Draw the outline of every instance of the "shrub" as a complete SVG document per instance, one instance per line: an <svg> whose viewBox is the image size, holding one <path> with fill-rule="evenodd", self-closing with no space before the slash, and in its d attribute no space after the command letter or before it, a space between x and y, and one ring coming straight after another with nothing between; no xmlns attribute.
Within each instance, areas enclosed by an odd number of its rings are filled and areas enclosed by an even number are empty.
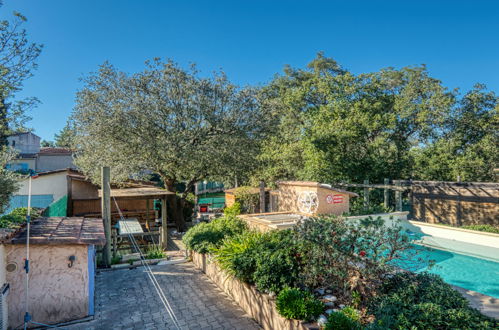
<svg viewBox="0 0 499 330"><path fill-rule="evenodd" d="M25 219L26 217L28 208L26 207L20 207L12 210L10 214L11 215L18 217L22 217ZM31 207L31 217L32 219L36 218L40 216L42 212L42 209L38 208Z"/></svg>
<svg viewBox="0 0 499 330"><path fill-rule="evenodd" d="M325 325L325 330L354 330L361 329L361 326L359 322L359 318L358 312L353 309L351 309L357 313L355 315L351 310L347 310L348 307L340 311L331 313L329 316L327 321Z"/></svg>
<svg viewBox="0 0 499 330"><path fill-rule="evenodd" d="M392 263L401 258L413 259L412 255L406 252L413 250L410 240L396 221L386 226L381 218L374 219L370 217L357 221L349 221L339 217L327 216L320 216L299 222L295 228L295 238L303 243L303 268L301 279L305 287L333 287L338 290L337 294L352 297L350 293L354 291L358 293L357 297L361 297L366 300L375 294L378 287L382 284L381 278L393 269ZM356 301L357 306L362 302Z"/></svg>
<svg viewBox="0 0 499 330"><path fill-rule="evenodd" d="M252 283L253 279L253 275L256 269L256 261L257 249L262 242L263 234L253 231L246 231L241 234L228 237L224 239L220 248L213 250L213 253L220 267L228 273L243 281Z"/></svg>
<svg viewBox="0 0 499 330"><path fill-rule="evenodd" d="M277 297L276 302L276 306L279 313L287 319L293 319L309 321L314 320L324 311L324 304L309 293L296 288L284 288Z"/></svg>
<svg viewBox="0 0 499 330"><path fill-rule="evenodd" d="M499 234L499 227L497 227L490 225L470 225L466 226L463 226L460 228L472 230L479 231L494 233Z"/></svg>
<svg viewBox="0 0 499 330"><path fill-rule="evenodd" d="M224 237L227 237L242 233L246 228L246 224L241 220L233 216L224 216L219 218L218 218L209 223L201 223L189 229L183 237L183 241L187 248L187 249L195 251L199 253L208 253L211 249L219 247Z"/></svg>
<svg viewBox="0 0 499 330"><path fill-rule="evenodd" d="M223 210L225 216L233 216L233 217L237 216L241 214L241 206L239 202L235 202L232 206L228 207L225 208L224 211Z"/></svg>
<svg viewBox="0 0 499 330"><path fill-rule="evenodd" d="M476 310L470 307L468 301L449 285L436 275L423 273L419 274L404 273L398 274L387 280L380 290L380 295L371 301L369 310L376 317L376 321L370 328L394 328L427 329L431 328L446 329L490 329L499 326L499 322L491 319L481 314Z"/></svg>
<svg viewBox="0 0 499 330"><path fill-rule="evenodd" d="M255 254L256 260L256 268L253 276L253 280L258 290L265 292L279 293L279 291L286 287L294 287L298 281L299 267L299 248L293 237L291 230L285 230L283 231L271 231L265 234L261 241L262 242L258 247Z"/></svg>
<svg viewBox="0 0 499 330"><path fill-rule="evenodd" d="M153 246L149 246L146 255L146 259L162 259L166 257L166 253L165 252L161 247L156 245L151 245Z"/></svg>
<svg viewBox="0 0 499 330"><path fill-rule="evenodd" d="M26 222L27 207L22 207L20 208L16 208L6 215L0 217L0 228L13 228L18 227ZM41 209L37 208L31 208L31 218L34 219L41 215Z"/></svg>

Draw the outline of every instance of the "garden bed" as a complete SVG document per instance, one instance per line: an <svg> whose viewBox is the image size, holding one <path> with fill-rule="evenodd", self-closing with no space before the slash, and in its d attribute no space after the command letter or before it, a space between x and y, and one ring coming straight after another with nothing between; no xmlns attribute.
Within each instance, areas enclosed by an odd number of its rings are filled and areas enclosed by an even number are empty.
<svg viewBox="0 0 499 330"><path fill-rule="evenodd" d="M248 284L244 283L233 277L228 275L218 267L216 263L210 260L210 255L191 252L191 257L194 265L205 273L213 282L236 302L243 310L260 324L265 329L271 329L306 330L319 329L318 325L295 320L288 320L278 314L275 305L275 299L269 295L258 292L254 287Z"/></svg>

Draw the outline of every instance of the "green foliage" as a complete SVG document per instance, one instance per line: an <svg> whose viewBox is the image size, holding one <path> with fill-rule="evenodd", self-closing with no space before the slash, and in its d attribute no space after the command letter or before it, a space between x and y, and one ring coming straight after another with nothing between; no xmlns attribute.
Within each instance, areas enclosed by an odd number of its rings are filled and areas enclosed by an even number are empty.
<svg viewBox="0 0 499 330"><path fill-rule="evenodd" d="M265 292L272 292L277 293L285 287L294 287L298 281L299 275L299 248L298 244L293 238L292 232L288 230L282 231L271 231L266 234L256 252L256 268L252 278L258 290Z"/></svg>
<svg viewBox="0 0 499 330"><path fill-rule="evenodd" d="M392 224L385 224L381 218L374 219L370 217L359 221L347 221L342 217L320 216L299 222L294 228L296 239L302 242L303 260L304 265L299 277L306 287L330 287L337 288L338 294L350 297L349 293L355 290L363 299L367 299L376 293L377 287L381 284L380 279L393 269L392 263L403 258L410 258L414 257L407 252L412 250L409 238L395 220Z"/></svg>
<svg viewBox="0 0 499 330"><path fill-rule="evenodd" d="M371 202L366 208L364 204L364 200L361 198L351 198L350 201L350 208L348 213L343 216L349 216L370 215L375 214L388 213L393 210L390 208L386 208L382 203L376 204Z"/></svg>
<svg viewBox="0 0 499 330"><path fill-rule="evenodd" d="M183 237L183 241L187 248L187 249L195 251L199 253L207 253L212 249L220 246L224 238L242 233L246 228L246 223L234 216L224 216L219 218L218 218L209 223L201 223L189 229Z"/></svg>
<svg viewBox="0 0 499 330"><path fill-rule="evenodd" d="M381 183L384 178L409 178L433 180L456 180L457 175L468 181L494 181L493 169L499 162L498 126L499 122L497 94L487 91L482 84L460 98L456 91L450 91L438 80L430 76L425 66L383 69L378 72L355 74L342 69L335 61L320 54L305 69L286 67L284 74L276 76L272 82L261 90L261 106L274 109L274 120L276 128L262 144L262 151L258 157L261 165L255 176L268 182L286 179L312 180L322 182L337 182L342 181L359 183L366 179Z"/></svg>
<svg viewBox="0 0 499 330"><path fill-rule="evenodd" d="M340 311L331 313L328 318L328 320L325 326L325 330L358 330L362 329L361 324L360 326L358 312L348 307Z"/></svg>
<svg viewBox="0 0 499 330"><path fill-rule="evenodd" d="M276 302L276 306L279 313L281 315L288 319L293 319L309 321L315 320L324 310L324 304L315 298L311 293L295 288L284 288L277 297Z"/></svg>
<svg viewBox="0 0 499 330"><path fill-rule="evenodd" d="M254 88L240 88L232 84L223 72L201 76L194 65L186 69L171 60L154 59L148 62L142 71L130 75L105 62L95 72L84 79L84 85L76 97L76 105L71 118L74 124L74 143L79 147L78 156L75 160L77 166L95 182L99 182L99 167L105 164L111 167L113 181L125 181L132 175L147 169L159 175L170 190L178 182L186 182L187 187L191 187L195 182L208 178L212 179L242 177L252 166L259 143L268 125L267 116L256 103Z"/></svg>
<svg viewBox="0 0 499 330"><path fill-rule="evenodd" d="M10 171L6 169L6 165L14 158L15 154L10 150L6 147L0 145L0 203L0 214L2 214L7 206L13 193L19 188L18 185L19 175Z"/></svg>
<svg viewBox="0 0 499 330"><path fill-rule="evenodd" d="M219 266L228 273L245 282L253 283L253 276L256 269L256 256L259 246L265 237L263 234L253 231L246 231L241 234L226 238L223 241L221 247L212 251Z"/></svg>
<svg viewBox="0 0 499 330"><path fill-rule="evenodd" d="M484 85L477 84L472 90L465 94L452 112L452 116L450 117L444 134L432 144L414 149L414 166L416 178L426 180L434 180L455 181L458 175L464 181L495 181L493 170L499 162L499 129L499 97L493 92L487 91Z"/></svg>
<svg viewBox="0 0 499 330"><path fill-rule="evenodd" d="M122 257L122 256L118 254L114 256L112 256L111 261L111 265L117 264L121 263Z"/></svg>
<svg viewBox="0 0 499 330"><path fill-rule="evenodd" d="M146 259L161 259L166 258L166 254L165 252L160 246L156 245L150 245L147 250L146 255Z"/></svg>
<svg viewBox="0 0 499 330"><path fill-rule="evenodd" d="M225 216L230 216L234 217L240 215L241 213L241 205L239 202L235 202L232 206L228 207L226 207L223 211Z"/></svg>
<svg viewBox="0 0 499 330"><path fill-rule="evenodd" d="M20 226L26 222L27 207L20 207L22 208L17 208L13 210L8 214L0 217L0 228L15 228ZM31 218L33 219L39 217L41 213L41 209L37 208L31 208Z"/></svg>
<svg viewBox="0 0 499 330"><path fill-rule="evenodd" d="M380 326L384 328L397 329L407 328L414 329L493 329L499 326L499 322L482 315L476 310L470 307L468 301L449 285L442 280L438 275L424 274L400 273L388 279L381 289L379 296L371 301L370 310L376 317L376 321L373 326L375 328Z"/></svg>
<svg viewBox="0 0 499 330"><path fill-rule="evenodd" d="M240 208L242 213L253 213L258 212L257 207L259 203L259 191L255 192L255 188L248 186L242 186L235 189L234 194L236 201L240 204Z"/></svg>
<svg viewBox="0 0 499 330"><path fill-rule="evenodd" d="M58 134L55 134L55 140L54 142L55 146L64 148L68 148L72 149L76 147L75 142L75 129L74 124L70 119L63 128Z"/></svg>
<svg viewBox="0 0 499 330"><path fill-rule="evenodd" d="M486 232L499 234L499 228L491 225L470 225L466 226L462 226L461 228L466 229Z"/></svg>

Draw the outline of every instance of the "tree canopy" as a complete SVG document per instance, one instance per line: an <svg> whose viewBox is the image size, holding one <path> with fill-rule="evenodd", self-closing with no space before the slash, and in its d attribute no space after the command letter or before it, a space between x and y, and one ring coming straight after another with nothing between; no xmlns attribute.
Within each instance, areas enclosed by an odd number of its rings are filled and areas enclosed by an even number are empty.
<svg viewBox="0 0 499 330"><path fill-rule="evenodd" d="M119 182L141 173L154 173L159 175L169 191L175 191L175 183L186 182L186 192L196 181L212 178L224 178L236 176L248 168L256 154L259 141L265 133L266 117L257 103L252 88L240 88L230 83L222 72L206 78L201 77L194 66L185 70L172 61L155 60L148 63L144 71L129 75L107 63L101 66L98 71L85 79L85 86L77 95L77 103L72 116L75 126L75 143L78 149L74 163L98 183L100 166L110 166L112 179Z"/></svg>
<svg viewBox="0 0 499 330"><path fill-rule="evenodd" d="M26 31L22 28L22 24L27 20L24 16L18 13L14 13L12 21L4 20L0 21L0 213L2 213L9 201L11 196L18 188L17 182L18 176L14 173L6 169L6 164L15 157L15 153L7 147L7 136L15 131L26 130L24 123L29 118L25 115L25 111L36 104L36 99L32 98L20 100L13 100L17 92L21 90L23 82L32 75L33 70L36 69L36 60L42 49L41 45L29 42ZM0 0L0 8L2 3Z"/></svg>
<svg viewBox="0 0 499 330"><path fill-rule="evenodd" d="M282 179L295 179L334 182L342 181L361 182L366 179L382 183L383 178L406 179L456 180L458 174L470 180L493 180L492 168L498 164L497 133L497 98L494 93L485 91L483 85L460 98L456 90L449 91L440 81L430 76L425 66L407 67L400 69L389 68L375 72L356 75L344 69L335 61L320 54L304 69L285 68L283 75L279 75L261 92L265 94L264 102L271 103L279 114L279 121L273 135L263 143L262 153L258 157L262 164L255 175L270 182ZM439 157L448 159L448 163L442 164Z"/></svg>

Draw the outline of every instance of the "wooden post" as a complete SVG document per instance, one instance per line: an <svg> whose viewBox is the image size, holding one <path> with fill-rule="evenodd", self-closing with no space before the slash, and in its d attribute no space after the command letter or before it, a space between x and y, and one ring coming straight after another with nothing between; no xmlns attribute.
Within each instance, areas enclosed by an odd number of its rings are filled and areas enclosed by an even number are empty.
<svg viewBox="0 0 499 330"><path fill-rule="evenodd" d="M369 189L368 187L364 187L364 209L367 210L368 210L369 206ZM364 180L364 185L368 185L369 184L369 180Z"/></svg>
<svg viewBox="0 0 499 330"><path fill-rule="evenodd" d="M106 266L109 267L111 266L111 246L112 242L111 237L111 216L110 181L110 167L101 167L101 186L102 190L101 207L102 216L104 227L106 242L103 251L103 259Z"/></svg>
<svg viewBox="0 0 499 330"><path fill-rule="evenodd" d="M167 196L169 195L166 195L162 197L161 202L161 245L164 250L168 249L167 248L167 237L168 233L167 224Z"/></svg>
<svg viewBox="0 0 499 330"><path fill-rule="evenodd" d="M112 254L113 258L116 258L117 252L117 231L114 227L112 230Z"/></svg>
<svg viewBox="0 0 499 330"><path fill-rule="evenodd" d="M397 191L396 189L396 210L398 211L402 211L403 206L402 203L402 191L398 189ZM401 187L401 186L400 182L397 182L397 187Z"/></svg>
<svg viewBox="0 0 499 330"><path fill-rule="evenodd" d="M150 200L148 199L146 199L146 213L145 222L147 230L151 231L150 230L149 221L149 216L150 208L149 204Z"/></svg>
<svg viewBox="0 0 499 330"><path fill-rule="evenodd" d="M384 188L384 206L387 210L389 207L389 192L390 192L388 188ZM390 179L386 178L384 180L384 185L389 185L390 181Z"/></svg>
<svg viewBox="0 0 499 330"><path fill-rule="evenodd" d="M265 213L265 185L264 181L260 181L260 213Z"/></svg>

